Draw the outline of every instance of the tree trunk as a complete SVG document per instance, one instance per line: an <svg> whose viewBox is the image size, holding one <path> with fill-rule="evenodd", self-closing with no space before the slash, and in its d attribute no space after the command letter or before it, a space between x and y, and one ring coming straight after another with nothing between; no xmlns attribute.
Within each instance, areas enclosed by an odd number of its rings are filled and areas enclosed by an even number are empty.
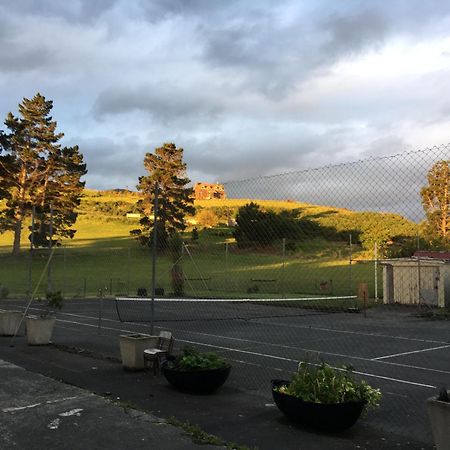
<svg viewBox="0 0 450 450"><path fill-rule="evenodd" d="M17 220L14 229L14 237L12 254L15 256L19 255L20 251L21 238L22 224L22 219L18 219L20 220Z"/></svg>

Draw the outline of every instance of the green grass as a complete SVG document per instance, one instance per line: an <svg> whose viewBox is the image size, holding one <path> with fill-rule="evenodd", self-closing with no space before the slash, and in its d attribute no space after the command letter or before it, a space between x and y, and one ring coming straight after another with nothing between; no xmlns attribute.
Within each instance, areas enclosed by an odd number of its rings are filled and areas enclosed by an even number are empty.
<svg viewBox="0 0 450 450"><path fill-rule="evenodd" d="M349 267L349 248L345 242L331 242L318 237L297 243L296 251L283 254L281 241L268 248L256 250L238 250L232 235L233 228L221 227L199 231L200 239L192 243L189 231L183 236L190 252L184 252L182 263L185 278L185 295L192 296L250 298L319 296L323 295L348 295L357 291L357 285L361 282L368 282L370 294L374 292L374 264L353 264ZM142 247L128 234L138 223L113 213L109 214L93 209L92 202L111 204L119 201L132 207L138 196L132 193L123 193L87 191L80 208L81 212L76 225L77 232L74 239L62 241L62 246L56 249L52 263L53 290L61 289L65 296L97 296L100 288L109 295L135 295L138 287L145 287L150 293L151 277L151 249ZM0 235L0 297L3 288L8 290L11 297L23 297L29 289L29 276L30 262L26 232L23 233L21 256L11 257L12 233L8 232ZM157 286L164 288L166 293L171 293L171 274L172 262L168 256L159 255L157 261ZM32 264L32 287L36 285L47 260L48 250L42 249L35 252ZM250 200L216 200L196 202L197 205L236 207L241 206ZM300 203L281 201L260 201L267 208L297 208ZM47 276L37 294L43 297L47 284ZM305 206L318 213L327 210L326 207ZM319 284L328 282L327 289L320 291ZM379 273L379 291L381 292L381 273ZM351 214L345 210L341 210L342 214Z"/></svg>

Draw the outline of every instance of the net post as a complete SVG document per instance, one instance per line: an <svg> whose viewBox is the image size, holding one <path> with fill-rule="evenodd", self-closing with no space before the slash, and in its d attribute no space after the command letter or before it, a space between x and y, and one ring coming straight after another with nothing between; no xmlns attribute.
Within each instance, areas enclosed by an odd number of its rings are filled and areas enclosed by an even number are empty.
<svg viewBox="0 0 450 450"><path fill-rule="evenodd" d="M99 304L99 308L98 329L98 334L101 335L102 333L102 324L103 306L103 289L99 289L98 294L99 292L100 299Z"/></svg>

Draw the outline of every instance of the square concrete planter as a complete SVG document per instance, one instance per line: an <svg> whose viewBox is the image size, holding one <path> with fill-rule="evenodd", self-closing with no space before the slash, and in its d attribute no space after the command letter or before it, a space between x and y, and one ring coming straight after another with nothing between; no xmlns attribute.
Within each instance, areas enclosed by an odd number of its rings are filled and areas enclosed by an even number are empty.
<svg viewBox="0 0 450 450"><path fill-rule="evenodd" d="M19 330L18 330L22 317L22 313L18 311L14 311L0 310L0 336L13 336L17 331L17 335L24 335L24 328L22 325Z"/></svg>
<svg viewBox="0 0 450 450"><path fill-rule="evenodd" d="M141 370L145 369L144 352L145 349L154 347L158 338L156 337L144 334L132 334L128 335L120 335L120 350L123 368L130 370Z"/></svg>
<svg viewBox="0 0 450 450"><path fill-rule="evenodd" d="M56 321L56 317L27 317L26 321L27 339L27 343L30 345L49 345L53 330Z"/></svg>
<svg viewBox="0 0 450 450"><path fill-rule="evenodd" d="M428 412L431 424L434 441L437 450L450 450L450 403L448 402L437 400L435 396L427 400Z"/></svg>

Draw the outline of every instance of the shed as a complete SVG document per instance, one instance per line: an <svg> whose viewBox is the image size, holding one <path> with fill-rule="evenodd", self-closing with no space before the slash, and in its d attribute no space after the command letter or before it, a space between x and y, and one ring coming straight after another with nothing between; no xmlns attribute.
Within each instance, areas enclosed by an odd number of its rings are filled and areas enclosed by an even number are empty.
<svg viewBox="0 0 450 450"><path fill-rule="evenodd" d="M431 306L446 307L450 307L450 253L446 252L416 252L412 258L406 258L385 260L381 262L383 269L383 302L386 304L394 303L409 304L414 304L425 303Z"/></svg>

